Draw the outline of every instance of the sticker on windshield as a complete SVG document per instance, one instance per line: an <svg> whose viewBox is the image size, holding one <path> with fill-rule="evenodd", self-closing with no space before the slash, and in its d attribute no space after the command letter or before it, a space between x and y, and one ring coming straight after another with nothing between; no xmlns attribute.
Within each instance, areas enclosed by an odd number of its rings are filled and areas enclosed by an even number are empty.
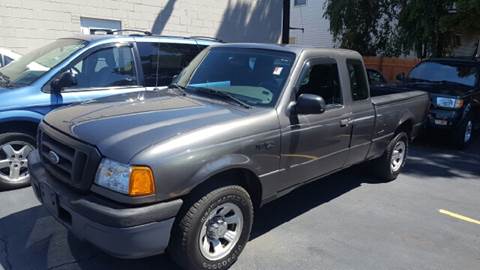
<svg viewBox="0 0 480 270"><path fill-rule="evenodd" d="M277 76L281 75L282 71L283 71L283 67L275 67L274 72L273 70L273 75Z"/></svg>

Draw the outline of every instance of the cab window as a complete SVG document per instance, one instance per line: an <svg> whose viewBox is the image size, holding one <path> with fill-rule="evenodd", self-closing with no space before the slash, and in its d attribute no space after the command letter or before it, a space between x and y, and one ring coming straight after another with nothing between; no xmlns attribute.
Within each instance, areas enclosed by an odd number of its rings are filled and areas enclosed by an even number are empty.
<svg viewBox="0 0 480 270"><path fill-rule="evenodd" d="M192 44L155 43L147 42L138 42L137 47L139 52L145 81L145 85L150 87L157 86L164 86L169 85L172 81L174 76L180 73L200 51L196 45Z"/></svg>
<svg viewBox="0 0 480 270"><path fill-rule="evenodd" d="M78 62L69 70L73 77L73 85L65 89L101 88L108 87L138 85L134 60L131 48L127 46L116 47L101 49L89 55Z"/></svg>
<svg viewBox="0 0 480 270"><path fill-rule="evenodd" d="M347 66L349 74L352 97L353 101L357 101L364 100L369 98L369 93L368 86L366 78L365 70L363 64L360 60L348 59L347 62Z"/></svg>
<svg viewBox="0 0 480 270"><path fill-rule="evenodd" d="M304 94L312 94L320 96L324 99L327 105L343 105L343 100L341 90L338 68L337 64L334 60L327 59L319 61L323 63L309 64L301 77L299 90L297 96Z"/></svg>

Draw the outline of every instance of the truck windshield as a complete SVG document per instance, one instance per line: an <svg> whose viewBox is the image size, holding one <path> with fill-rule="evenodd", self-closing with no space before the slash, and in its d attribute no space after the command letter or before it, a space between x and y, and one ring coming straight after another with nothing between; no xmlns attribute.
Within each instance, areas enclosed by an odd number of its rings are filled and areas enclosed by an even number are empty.
<svg viewBox="0 0 480 270"><path fill-rule="evenodd" d="M176 83L189 91L195 93L206 92L203 90L212 90L226 94L246 104L253 106L257 106L274 107L290 73L295 57L295 53L269 50L219 47L204 51L182 72Z"/></svg>
<svg viewBox="0 0 480 270"><path fill-rule="evenodd" d="M0 69L0 86L13 88L16 87L26 86L31 84L42 76L51 69L63 61L77 51L87 45L87 41L76 39L60 39L48 45L33 51L23 56L17 60Z"/></svg>
<svg viewBox="0 0 480 270"><path fill-rule="evenodd" d="M420 64L411 71L408 78L409 81L418 81L433 82L448 83L461 84L470 87L474 87L476 84L478 75L478 71L476 67L472 65L459 64L434 62L425 62Z"/></svg>

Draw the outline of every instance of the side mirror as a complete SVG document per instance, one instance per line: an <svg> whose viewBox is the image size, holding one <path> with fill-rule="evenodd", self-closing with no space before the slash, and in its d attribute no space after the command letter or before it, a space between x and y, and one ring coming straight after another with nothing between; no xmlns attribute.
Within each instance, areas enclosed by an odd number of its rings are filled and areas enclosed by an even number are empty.
<svg viewBox="0 0 480 270"><path fill-rule="evenodd" d="M401 73L396 76L396 80L400 81L404 81L406 78L405 72L404 74L403 72Z"/></svg>
<svg viewBox="0 0 480 270"><path fill-rule="evenodd" d="M71 72L67 71L66 71L60 75L55 79L51 82L51 86L52 92L58 93L59 92L63 89L67 87L75 86L76 85L76 81L74 77Z"/></svg>
<svg viewBox="0 0 480 270"><path fill-rule="evenodd" d="M309 94L301 94L298 98L296 103L295 110L297 114L304 114L302 115L311 114L320 114L324 112L326 108L326 104L323 98L317 95Z"/></svg>

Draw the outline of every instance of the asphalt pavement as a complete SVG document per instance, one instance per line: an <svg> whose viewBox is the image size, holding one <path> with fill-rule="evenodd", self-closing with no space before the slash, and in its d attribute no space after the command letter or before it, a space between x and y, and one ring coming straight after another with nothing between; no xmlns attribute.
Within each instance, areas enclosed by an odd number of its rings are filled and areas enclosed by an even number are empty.
<svg viewBox="0 0 480 270"><path fill-rule="evenodd" d="M365 166L359 166L307 185L268 205L257 212L251 240L232 269L362 269L368 270L381 269L467 269L480 270L480 225L474 222L480 220L480 138L468 151L459 151L445 145L442 141L417 143L411 148L409 160L403 173L395 182L377 183ZM71 235L39 206L30 187L18 190L0 193L0 269L10 270L79 269L177 269L169 259L164 255L138 260L122 260L110 257L87 243L81 242Z"/></svg>

